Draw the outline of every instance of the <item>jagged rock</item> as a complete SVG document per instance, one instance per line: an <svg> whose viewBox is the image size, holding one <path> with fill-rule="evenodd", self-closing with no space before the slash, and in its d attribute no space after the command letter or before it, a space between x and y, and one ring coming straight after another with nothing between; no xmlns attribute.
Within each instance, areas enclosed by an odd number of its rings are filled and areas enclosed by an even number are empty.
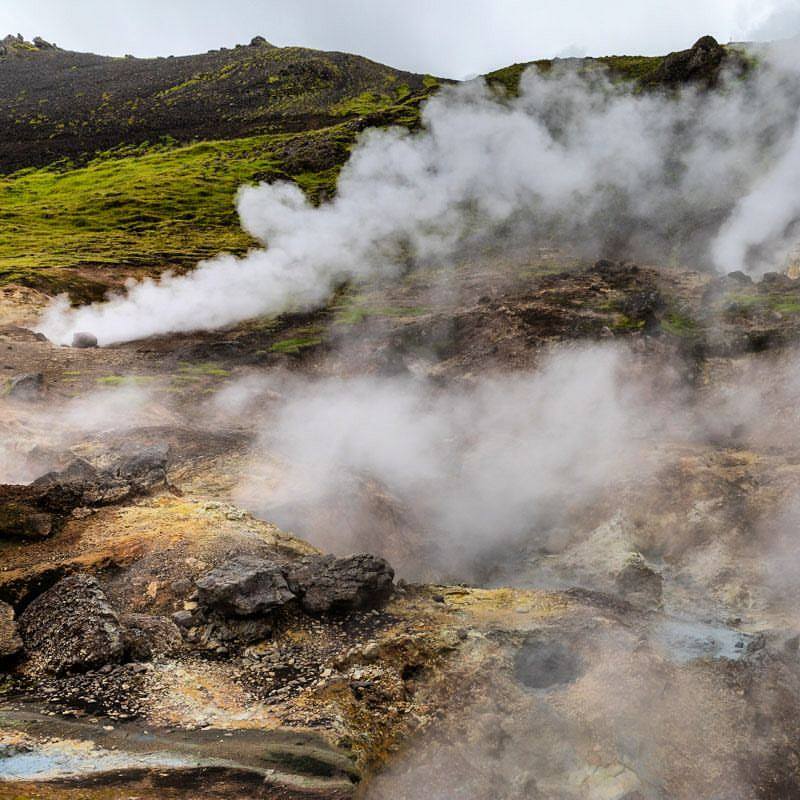
<svg viewBox="0 0 800 800"><path fill-rule="evenodd" d="M33 43L36 48L40 50L47 50L56 49L55 44L48 42L41 37L37 36L33 38Z"/></svg>
<svg viewBox="0 0 800 800"><path fill-rule="evenodd" d="M290 589L297 595L304 610L312 614L329 612L340 613L356 609L378 607L387 601L393 590L394 570L386 561L368 554L362 554L340 559L331 556L311 556L304 559L288 571L287 580Z"/></svg>
<svg viewBox="0 0 800 800"><path fill-rule="evenodd" d="M633 320L645 322L646 330L657 324L657 314L665 308L666 304L658 289L649 289L632 293L623 300L620 310Z"/></svg>
<svg viewBox="0 0 800 800"><path fill-rule="evenodd" d="M162 656L170 655L178 651L182 645L182 637L180 631L174 622L162 617L140 614L129 613L120 615L120 622L123 627L123 638L126 655L128 659L138 662L146 662Z"/></svg>
<svg viewBox="0 0 800 800"><path fill-rule="evenodd" d="M48 472L30 484L30 490L38 495L38 505L54 513L69 514L74 508L98 504L106 497L112 496L118 499L125 495L122 485L112 485L103 479L91 464L81 459L74 459L64 470Z"/></svg>
<svg viewBox="0 0 800 800"><path fill-rule="evenodd" d="M294 597L280 568L272 562L257 556L240 555L225 562L204 575L196 583L199 593L199 601L201 606L211 611L217 611L224 615L247 617L266 614L294 599Z"/></svg>
<svg viewBox="0 0 800 800"><path fill-rule="evenodd" d="M250 46L254 47L258 47L271 46L269 42L262 36L258 35L253 38L250 43Z"/></svg>
<svg viewBox="0 0 800 800"><path fill-rule="evenodd" d="M159 486L163 486L167 481L167 467L169 455L169 447L163 444L128 448L109 469L115 478L123 480L129 485L132 493L136 494L148 491Z"/></svg>
<svg viewBox="0 0 800 800"><path fill-rule="evenodd" d="M695 43L691 49L669 54L655 72L647 78L647 83L660 84L671 87L689 83L702 84L709 88L714 86L718 81L721 67L728 57L727 51L711 36L704 36Z"/></svg>
<svg viewBox="0 0 800 800"><path fill-rule="evenodd" d="M166 483L166 471L168 448L164 446L143 448L124 454L107 469L99 471L83 459L75 459L64 470L47 473L32 483L28 489L39 496L38 506L55 513L68 514L75 508L111 504L149 491Z"/></svg>
<svg viewBox="0 0 800 800"><path fill-rule="evenodd" d="M36 664L46 671L60 675L85 672L121 660L125 651L124 631L117 614L111 606L95 578L84 574L77 574L63 579L33 601L22 614L19 621L20 631L26 650Z"/></svg>
<svg viewBox="0 0 800 800"><path fill-rule="evenodd" d="M33 400L41 397L44 389L44 375L40 373L26 373L12 377L9 388L9 396L22 400Z"/></svg>
<svg viewBox="0 0 800 800"><path fill-rule="evenodd" d="M0 662L13 657L20 653L23 647L22 639L20 638L14 610L10 605L0 601Z"/></svg>
<svg viewBox="0 0 800 800"><path fill-rule="evenodd" d="M643 557L638 553L629 558L625 565L615 578L616 587L621 596L630 602L650 606L657 606L661 604L663 589L663 580L661 575L648 566Z"/></svg>
<svg viewBox="0 0 800 800"><path fill-rule="evenodd" d="M83 459L74 459L65 469L49 472L27 486L0 486L0 538L39 539L48 537L66 517L86 515L92 507L111 504L143 494L167 483L166 468L169 450L167 446L154 446L124 452L105 469L99 471ZM84 509L79 514L73 514L77 509Z"/></svg>
<svg viewBox="0 0 800 800"><path fill-rule="evenodd" d="M94 334L87 332L76 332L73 336L71 347L84 349L91 348L96 348L98 345L98 339Z"/></svg>

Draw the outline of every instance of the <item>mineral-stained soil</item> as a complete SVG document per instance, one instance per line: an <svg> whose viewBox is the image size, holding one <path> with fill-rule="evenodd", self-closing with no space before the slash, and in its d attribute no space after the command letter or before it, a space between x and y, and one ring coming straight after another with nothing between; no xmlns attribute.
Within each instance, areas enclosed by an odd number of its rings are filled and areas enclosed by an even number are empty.
<svg viewBox="0 0 800 800"><path fill-rule="evenodd" d="M690 419L744 375L775 376L791 361L800 328L798 283L777 274L761 281L612 262L576 263L557 254L555 268L533 272L525 262L465 261L452 291L438 291L435 276L419 273L392 287L365 286L319 313L256 321L223 331L172 336L101 349L58 348L31 331L40 298L9 290L0 302L0 369L8 380L22 373L42 373L41 395L0 399L0 648L0 798L390 797L615 798L786 798L800 795L797 752L800 687L795 586L790 579L780 593L764 568L765 512L791 501L800 475L800 444L780 423L797 409L775 403L742 428L708 422L701 437L667 425L649 448L655 469L602 488L589 504L568 498L553 529L486 551L463 576L449 574L458 559L432 542L429 521L366 475L353 477L352 494L328 511L303 514L305 540L238 506L236 489L252 468L251 451L279 398L262 393L259 408L225 415L212 400L228 389L273 374L320 376L423 374L439 386L470 385L478 376L536 369L546 354L589 341L620 348L650 385L656 415L660 396L679 389ZM369 531L353 527L350 550L326 555L324 529L344 524L355 497L377 509Z"/></svg>

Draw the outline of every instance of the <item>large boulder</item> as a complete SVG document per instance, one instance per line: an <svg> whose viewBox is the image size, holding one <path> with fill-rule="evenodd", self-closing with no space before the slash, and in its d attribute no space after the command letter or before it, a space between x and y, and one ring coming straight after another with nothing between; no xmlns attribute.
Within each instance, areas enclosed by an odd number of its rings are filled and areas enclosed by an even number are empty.
<svg viewBox="0 0 800 800"><path fill-rule="evenodd" d="M345 613L352 610L379 607L390 598L393 588L394 570L386 561L368 554L361 554L343 558L336 558L332 556L309 556L287 571L287 581L290 589L299 599L303 609L310 614L330 613Z"/></svg>
<svg viewBox="0 0 800 800"><path fill-rule="evenodd" d="M130 660L140 662L147 662L160 657L172 655L182 647L183 641L180 631L174 622L163 617L153 616L145 614L128 613L120 615L120 622L123 628L123 639L126 656Z"/></svg>
<svg viewBox="0 0 800 800"><path fill-rule="evenodd" d="M53 513L68 514L77 507L95 504L111 494L116 494L121 491L121 487L111 487L99 474L91 464L81 459L75 459L64 469L47 473L30 484L29 491L38 497L38 506Z"/></svg>
<svg viewBox="0 0 800 800"><path fill-rule="evenodd" d="M20 632L26 649L34 664L45 671L60 675L82 673L121 661L125 651L124 630L117 615L94 577L83 574L78 574L63 579L33 601L22 614L19 621Z"/></svg>
<svg viewBox="0 0 800 800"><path fill-rule="evenodd" d="M123 450L109 469L114 478L124 481L128 486L131 494L140 494L167 484L167 470L169 455L169 447L165 444L158 445L131 446Z"/></svg>
<svg viewBox="0 0 800 800"><path fill-rule="evenodd" d="M196 582L200 605L209 611L216 611L226 616L249 617L266 614L295 599L279 566L268 560L254 555L239 555L223 563L204 575Z"/></svg>
<svg viewBox="0 0 800 800"><path fill-rule="evenodd" d="M10 605L0 601L0 663L15 656L20 653L23 647L22 639L20 638L14 610Z"/></svg>
<svg viewBox="0 0 800 800"><path fill-rule="evenodd" d="M49 472L27 486L0 486L0 539L43 539L58 529L61 522L78 508L108 505L147 493L167 483L168 445L130 447L114 454L99 470L83 459L73 459L65 469Z"/></svg>

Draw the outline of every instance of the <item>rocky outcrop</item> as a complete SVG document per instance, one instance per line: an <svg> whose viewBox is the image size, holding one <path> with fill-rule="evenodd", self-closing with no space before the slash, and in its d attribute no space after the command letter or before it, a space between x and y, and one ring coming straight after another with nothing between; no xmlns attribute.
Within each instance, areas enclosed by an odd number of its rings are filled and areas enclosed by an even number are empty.
<svg viewBox="0 0 800 800"><path fill-rule="evenodd" d="M78 509L113 504L141 495L167 484L168 447L164 446L153 446L125 450L117 455L107 468L99 470L83 459L74 459L65 469L48 473L27 486L0 486L0 539L39 539L48 537L56 530L60 522Z"/></svg>
<svg viewBox="0 0 800 800"><path fill-rule="evenodd" d="M26 373L12 377L9 386L8 392L9 396L19 400L29 401L37 399L42 396L44 389L44 375L40 372L35 373Z"/></svg>
<svg viewBox="0 0 800 800"><path fill-rule="evenodd" d="M290 590L282 571L276 564L256 556L241 555L225 562L205 575L197 581L200 604L207 610L240 617L248 617L266 614L294 599L294 595Z"/></svg>
<svg viewBox="0 0 800 800"><path fill-rule="evenodd" d="M179 651L183 643L182 637L179 629L173 622L165 618L143 614L128 613L120 615L120 622L123 627L123 640L126 658L132 661L141 662L147 662L160 657L171 655Z"/></svg>
<svg viewBox="0 0 800 800"><path fill-rule="evenodd" d="M14 610L10 605L0 602L0 663L14 657L20 653L23 647L23 643L20 637Z"/></svg>
<svg viewBox="0 0 800 800"><path fill-rule="evenodd" d="M640 554L635 554L629 558L624 566L614 579L618 593L626 600L632 603L649 607L657 607L662 603L663 581L662 576L648 565Z"/></svg>
<svg viewBox="0 0 800 800"><path fill-rule="evenodd" d="M64 579L33 601L22 614L19 621L20 633L26 649L33 659L36 666L47 672L62 675L84 672L121 661L125 650L124 629L117 614L110 604L95 578L84 574L78 574Z"/></svg>
<svg viewBox="0 0 800 800"><path fill-rule="evenodd" d="M332 556L313 556L303 559L301 563L289 570L287 577L289 587L298 598L303 609L310 614L330 613L345 613L355 609L378 607L387 601L391 595L393 587L394 571L386 561L368 554L361 554L339 559Z"/></svg>
<svg viewBox="0 0 800 800"><path fill-rule="evenodd" d="M740 59L718 43L712 36L704 36L695 43L691 49L672 53L665 57L661 65L643 81L647 85L660 85L672 88L690 84L713 88L719 81L723 67L727 65L740 68L744 67Z"/></svg>
<svg viewBox="0 0 800 800"><path fill-rule="evenodd" d="M256 555L240 555L225 561L196 581L200 611L225 617L244 618L262 617L296 600L303 610L312 615L327 613L346 613L354 610L380 607L390 598L393 588L394 571L384 559L361 553L344 559L331 556L310 556L286 567ZM195 624L191 615L180 612L173 619L185 628Z"/></svg>

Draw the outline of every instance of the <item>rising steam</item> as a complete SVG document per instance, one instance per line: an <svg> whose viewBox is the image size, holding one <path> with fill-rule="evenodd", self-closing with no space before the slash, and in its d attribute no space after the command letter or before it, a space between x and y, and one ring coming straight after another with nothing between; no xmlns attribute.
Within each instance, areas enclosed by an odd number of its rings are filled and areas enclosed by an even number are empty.
<svg viewBox="0 0 800 800"><path fill-rule="evenodd" d="M240 259L226 254L200 264L191 274L129 284L127 293L88 307L70 310L66 298L57 299L42 319L41 330L54 341L68 342L76 330L91 330L103 345L168 332L217 328L258 315L321 305L339 282L393 271L401 264L438 261L483 238L555 238L589 254L609 253L664 262L676 258L729 270L763 271L781 265L793 241L793 225L800 208L793 190L800 162L795 71L783 63L762 69L746 83L733 79L725 92L705 93L687 90L677 99L649 93L635 94L599 73L587 76L556 68L546 77L531 69L523 76L518 99L503 98L480 81L442 90L423 110L423 131L413 135L402 129L366 131L341 174L335 200L315 208L296 185L283 182L242 189L237 204L244 228L265 246Z"/></svg>

